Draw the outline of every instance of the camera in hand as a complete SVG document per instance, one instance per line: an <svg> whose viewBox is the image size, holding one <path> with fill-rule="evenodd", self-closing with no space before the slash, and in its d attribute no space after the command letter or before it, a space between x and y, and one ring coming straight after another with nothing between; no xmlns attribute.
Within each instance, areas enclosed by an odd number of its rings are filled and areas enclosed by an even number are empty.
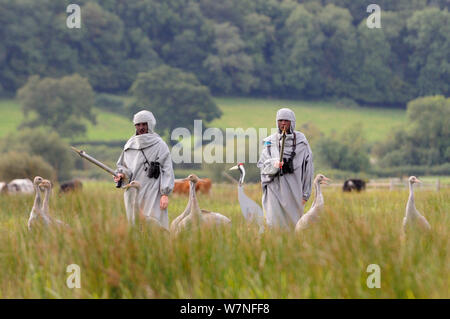
<svg viewBox="0 0 450 319"><path fill-rule="evenodd" d="M159 177L160 173L160 163L158 162L150 162L150 166L148 170L147 168L145 169L147 172L147 176L150 178L155 178L155 179Z"/></svg>
<svg viewBox="0 0 450 319"><path fill-rule="evenodd" d="M284 158L283 161L284 162L282 168L283 175L284 174L289 174L294 172L293 157L292 155L289 159Z"/></svg>

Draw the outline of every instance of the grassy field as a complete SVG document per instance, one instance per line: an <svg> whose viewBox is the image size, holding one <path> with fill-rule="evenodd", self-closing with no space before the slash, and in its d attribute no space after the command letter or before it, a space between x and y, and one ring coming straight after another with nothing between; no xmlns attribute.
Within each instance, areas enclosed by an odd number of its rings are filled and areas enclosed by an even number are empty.
<svg viewBox="0 0 450 319"><path fill-rule="evenodd" d="M310 122L318 126L321 131L328 134L334 130L338 132L359 122L363 124L364 129L363 133L370 142L381 140L388 136L391 128L401 126L405 121L405 111L379 108L337 108L332 102L309 102L282 100L254 99L250 98L216 98L215 101L223 112L223 116L211 123L209 127L230 128L272 128L275 124L275 113L281 107L290 107L295 111L297 119L297 127L306 122ZM77 140L102 140L106 141L117 140L125 140L134 133L129 119L122 116L99 109L95 109L98 121L97 125L88 124L87 136ZM19 103L15 100L0 100L0 137L15 130L23 118ZM128 104L131 100L125 97L124 99Z"/></svg>
<svg viewBox="0 0 450 319"><path fill-rule="evenodd" d="M214 184L211 195L199 195L200 207L220 212L231 218L233 224L230 229L204 230L184 234L177 238L141 227L131 228L126 223L122 191L112 188L110 183L87 183L81 193L62 196L54 195L50 204L51 214L71 225L71 230L50 229L28 232L26 224L33 200L32 196L5 196L0 201L0 298L449 298L449 254L450 240L449 189L437 191L416 190L416 206L426 216L432 227L432 234L400 241L400 230L408 194L406 190L390 191L372 190L359 194L345 194L335 189L324 189L326 210L321 221L303 235L270 231L258 236L253 228L248 231L241 216L235 186ZM378 264L381 269L381 289L369 289L366 285L368 264ZM68 289L66 268L71 263L81 267L81 289ZM171 196L169 219L173 219L185 209L187 197ZM247 185L245 192L260 203L261 191L259 185Z"/></svg>
<svg viewBox="0 0 450 319"><path fill-rule="evenodd" d="M96 108L94 112L97 116L97 124L94 125L87 121L87 132L86 137L77 138L77 140L93 140L98 141L127 140L134 132L132 127L130 127L130 120L122 116ZM0 100L0 138L9 133L15 131L17 127L23 120L23 114L21 110L20 105L16 100Z"/></svg>

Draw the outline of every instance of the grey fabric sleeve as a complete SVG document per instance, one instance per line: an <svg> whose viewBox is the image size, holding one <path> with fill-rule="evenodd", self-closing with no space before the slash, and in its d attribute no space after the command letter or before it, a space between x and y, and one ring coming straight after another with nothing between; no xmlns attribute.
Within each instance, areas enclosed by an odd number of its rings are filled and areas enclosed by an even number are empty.
<svg viewBox="0 0 450 319"><path fill-rule="evenodd" d="M130 169L129 169L124 161L124 151L123 150L116 164L117 166L116 173L121 173L125 175L125 179L129 181L132 179L132 173Z"/></svg>
<svg viewBox="0 0 450 319"><path fill-rule="evenodd" d="M274 163L280 159L276 158L272 158L270 154L270 146L266 146L263 150L260 158L257 164L257 167L260 168L262 176L263 175L274 175L278 173L279 169L278 167L274 167Z"/></svg>
<svg viewBox="0 0 450 319"><path fill-rule="evenodd" d="M161 174L160 179L160 193L163 195L169 195L172 191L174 187L174 175L171 157L170 154L168 147L164 143L164 155L160 157L159 161L160 163Z"/></svg>
<svg viewBox="0 0 450 319"><path fill-rule="evenodd" d="M307 201L310 198L312 189L312 185L314 170L312 153L310 148L308 144L308 150L305 155L302 166L303 170L302 175L303 195L303 199Z"/></svg>

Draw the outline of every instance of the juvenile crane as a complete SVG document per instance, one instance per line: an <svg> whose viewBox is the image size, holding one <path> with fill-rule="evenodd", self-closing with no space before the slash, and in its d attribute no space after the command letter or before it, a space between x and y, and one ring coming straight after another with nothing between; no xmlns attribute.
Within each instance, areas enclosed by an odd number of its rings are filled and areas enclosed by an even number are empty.
<svg viewBox="0 0 450 319"><path fill-rule="evenodd" d="M311 207L308 212L303 215L299 220L296 225L295 230L298 233L309 227L313 223L318 221L320 217L321 212L323 211L324 203L324 199L322 194L320 184L326 184L331 180L322 174L318 174L314 180L315 196L313 203Z"/></svg>
<svg viewBox="0 0 450 319"><path fill-rule="evenodd" d="M245 219L249 223L256 223L259 227L259 233L262 233L264 230L264 216L262 208L254 201L245 194L244 189L245 168L243 163L239 163L239 164L229 169L232 170L240 170L240 176L238 186L238 198L242 213Z"/></svg>
<svg viewBox="0 0 450 319"><path fill-rule="evenodd" d="M35 193L35 197L32 209L31 210L27 225L29 230L31 230L33 226L37 221L41 216L44 220L44 222L48 223L49 221L42 216L41 213L41 207L42 201L40 192L39 185L43 180L43 178L39 176L36 176L33 181L33 185Z"/></svg>
<svg viewBox="0 0 450 319"><path fill-rule="evenodd" d="M422 182L414 176L410 176L409 179L409 197L407 202L405 216L403 220L403 234L405 235L408 230L412 228L413 229L418 229L423 232L427 232L431 230L431 226L423 215L422 216L415 206L413 184Z"/></svg>
<svg viewBox="0 0 450 319"><path fill-rule="evenodd" d="M132 181L123 187L126 190L124 194L126 213L128 222L132 225L135 225L136 219L143 215L139 206L139 200L138 202L139 193L141 185L138 181ZM145 218L148 223L153 226L156 226L162 230L169 231L163 227L157 219L150 216L146 216Z"/></svg>
<svg viewBox="0 0 450 319"><path fill-rule="evenodd" d="M60 226L69 227L67 224L55 218L52 218L49 214L49 203L50 197L52 190L52 185L50 181L45 179L39 184L39 187L44 189L44 199L41 210L41 214L46 223L46 225L55 224L59 225Z"/></svg>
<svg viewBox="0 0 450 319"><path fill-rule="evenodd" d="M210 225L226 225L231 224L231 220L223 215L215 212L211 212L200 208L196 197L195 186L199 179L196 175L192 174L185 179L190 182L189 200L184 212L175 219L173 221L170 226L170 232L176 235L183 229L188 227L191 225L197 226Z"/></svg>

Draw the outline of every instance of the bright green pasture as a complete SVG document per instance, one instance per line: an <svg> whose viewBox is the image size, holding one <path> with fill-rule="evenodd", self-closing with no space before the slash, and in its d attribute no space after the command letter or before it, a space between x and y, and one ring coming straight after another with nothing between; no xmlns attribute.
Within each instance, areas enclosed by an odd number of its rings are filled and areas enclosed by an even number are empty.
<svg viewBox="0 0 450 319"><path fill-rule="evenodd" d="M275 113L281 107L290 107L295 111L297 119L297 127L304 123L309 122L314 123L323 133L339 132L359 122L363 124L364 129L363 133L370 142L382 140L388 136L391 128L398 127L405 123L405 111L396 109L359 107L345 108L337 108L332 102L316 102L246 98L216 98L215 100L223 113L222 117L209 124L210 127L229 128L271 128L275 126ZM131 119L97 108L93 111L97 114L97 125L87 124L87 132L86 137L81 137L76 140L93 140L97 141L126 140L134 133ZM19 102L15 100L0 100L0 137L15 130L23 118ZM130 103L131 97L122 97L126 103Z"/></svg>
<svg viewBox="0 0 450 319"><path fill-rule="evenodd" d="M296 113L297 129L304 123L310 122L317 126L321 131L327 134L333 131L339 132L359 122L363 124L363 133L367 140L371 142L382 140L389 135L391 128L399 127L405 123L406 118L404 110L381 108L356 107L346 108L337 108L332 102L318 102L264 99L244 98L225 98L215 98L216 102L223 112L222 117L213 121L210 126L222 128L241 128L245 129L250 127L259 128L270 128L275 127L275 119L276 111L282 107L289 107Z"/></svg>

